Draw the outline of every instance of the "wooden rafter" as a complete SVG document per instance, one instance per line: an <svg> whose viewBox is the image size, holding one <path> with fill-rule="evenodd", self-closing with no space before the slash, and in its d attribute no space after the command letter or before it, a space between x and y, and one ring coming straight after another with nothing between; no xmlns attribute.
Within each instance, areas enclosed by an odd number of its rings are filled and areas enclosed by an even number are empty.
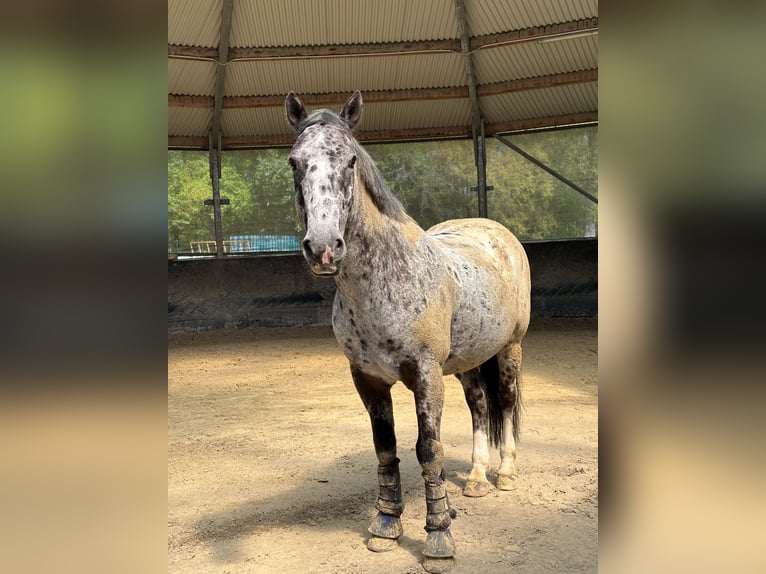
<svg viewBox="0 0 766 574"><path fill-rule="evenodd" d="M217 141L220 134L221 119L223 107L225 83L228 57L230 30L232 22L233 0L224 0L222 10L222 19L218 53L219 53L218 64L216 78L214 101L214 111L211 132L213 141Z"/></svg>
<svg viewBox="0 0 766 574"><path fill-rule="evenodd" d="M594 82L598 80L598 69L578 71L481 85L477 86L477 95L487 96L573 84ZM382 103L465 98L469 97L469 88L465 86L443 88L387 90L381 91L365 91L363 95L365 103ZM223 109L278 107L284 106L284 94L273 96L228 96L223 98ZM178 95L170 94L168 98L168 106L172 108L191 108L206 109L214 107L215 101L213 96ZM306 105L313 107L338 105L344 103L348 97L348 93L332 93L330 94L302 94L301 98Z"/></svg>
<svg viewBox="0 0 766 574"><path fill-rule="evenodd" d="M444 39L445 40L323 45L319 46L231 47L228 52L228 61L299 59L337 57L380 56L449 52L462 53L461 39ZM579 20L544 26L538 26L492 34L477 36L469 39L470 51L517 43L530 42L567 33L598 31L598 17ZM211 48L177 45L168 45L168 58L175 58L209 60L218 60L218 49Z"/></svg>
<svg viewBox="0 0 766 574"><path fill-rule="evenodd" d="M484 125L486 136L539 129L561 127L573 125L593 124L598 122L598 113L594 111L556 116L508 121ZM360 131L356 135L359 140L364 142L409 141L457 138L469 138L473 135L471 125L439 128L405 129L395 130ZM281 147L290 146L293 142L293 136L288 134L274 135L230 136L222 138L222 148L229 150L235 149ZM168 147L174 149L207 149L209 139L204 136L168 136Z"/></svg>

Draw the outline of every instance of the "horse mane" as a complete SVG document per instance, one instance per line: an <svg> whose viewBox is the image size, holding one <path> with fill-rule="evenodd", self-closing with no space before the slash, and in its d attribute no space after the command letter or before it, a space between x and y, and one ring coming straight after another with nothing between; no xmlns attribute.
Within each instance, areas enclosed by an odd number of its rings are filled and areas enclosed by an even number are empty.
<svg viewBox="0 0 766 574"><path fill-rule="evenodd" d="M355 138L349 125L339 114L327 109L321 109L313 112L296 126L296 138L300 136L304 130L313 125L322 124L332 125L338 127L346 137L356 156L356 166L362 180L375 205L382 214L400 221L404 220L407 216L405 209L399 200L388 188L379 169L368 153Z"/></svg>

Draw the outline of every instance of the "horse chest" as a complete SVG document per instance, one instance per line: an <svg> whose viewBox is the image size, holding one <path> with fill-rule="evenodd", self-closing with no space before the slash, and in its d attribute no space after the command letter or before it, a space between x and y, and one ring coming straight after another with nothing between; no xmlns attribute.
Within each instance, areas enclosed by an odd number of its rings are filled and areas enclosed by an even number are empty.
<svg viewBox="0 0 766 574"><path fill-rule="evenodd" d="M399 366L407 357L407 332L402 327L403 322L389 315L377 313L366 313L342 303L340 299L336 298L333 315L333 328L337 339L344 353L350 362L364 372L392 383L399 379Z"/></svg>

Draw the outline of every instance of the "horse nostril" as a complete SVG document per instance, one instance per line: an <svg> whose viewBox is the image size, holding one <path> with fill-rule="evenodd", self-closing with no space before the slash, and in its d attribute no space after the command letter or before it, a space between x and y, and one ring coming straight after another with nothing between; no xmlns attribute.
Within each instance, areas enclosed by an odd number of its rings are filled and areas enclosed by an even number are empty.
<svg viewBox="0 0 766 574"><path fill-rule="evenodd" d="M311 256L312 252L310 244L311 243L309 239L305 239L302 243L303 248L305 253L309 254Z"/></svg>
<svg viewBox="0 0 766 574"><path fill-rule="evenodd" d="M335 242L335 247L337 250L341 250L344 248L345 244L342 238L338 238Z"/></svg>

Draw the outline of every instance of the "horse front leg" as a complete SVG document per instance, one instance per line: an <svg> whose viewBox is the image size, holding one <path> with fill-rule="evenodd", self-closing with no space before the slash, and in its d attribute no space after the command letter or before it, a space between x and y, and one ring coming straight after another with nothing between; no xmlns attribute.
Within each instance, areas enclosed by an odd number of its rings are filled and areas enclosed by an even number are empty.
<svg viewBox="0 0 766 574"><path fill-rule="evenodd" d="M370 417L375 449L379 464L377 473L379 492L375 505L378 512L368 529L371 535L367 545L370 550L377 552L387 551L396 547L403 530L400 517L404 508L402 497L399 469L399 460L396 455L396 441L394 429L393 406L390 391L390 385L384 381L366 374L352 366L352 376L357 390Z"/></svg>
<svg viewBox="0 0 766 574"><path fill-rule="evenodd" d="M438 364L415 365L406 364L401 367L402 381L414 393L418 425L418 439L416 445L416 453L424 476L427 512L425 529L428 533L423 552L425 559L423 563L424 569L429 572L444 572L454 563L455 545L450 529L451 519L455 517L455 511L450 507L445 484L443 464L444 460L443 448L440 441L440 425L444 399L444 389L441 368Z"/></svg>

